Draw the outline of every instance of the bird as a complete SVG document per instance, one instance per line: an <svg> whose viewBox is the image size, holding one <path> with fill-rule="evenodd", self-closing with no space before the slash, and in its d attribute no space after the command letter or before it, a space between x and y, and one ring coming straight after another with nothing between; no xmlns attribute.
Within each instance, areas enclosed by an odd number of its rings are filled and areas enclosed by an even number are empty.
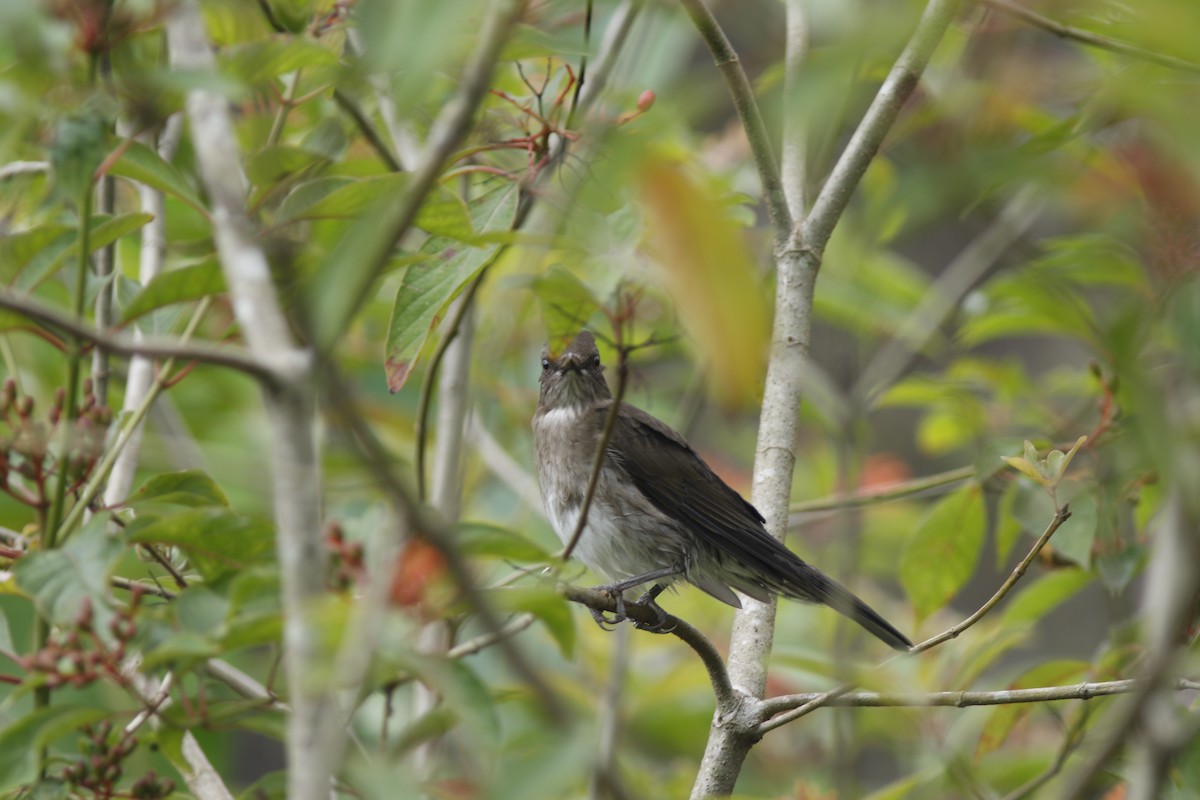
<svg viewBox="0 0 1200 800"><path fill-rule="evenodd" d="M624 592L649 584L650 588L635 602L653 609L659 622L637 625L663 634L668 614L657 603L657 596L678 582L690 583L717 600L739 609L743 605L737 593L765 602L774 596L832 607L896 650L909 651L912 642L853 593L795 554L766 530L763 515L711 469L682 435L652 415L628 403L621 403L611 431L582 533L573 552L588 568L612 582L598 587L616 597L617 617L591 612L600 625L625 620ZM538 402L532 421L536 468L546 513L558 537L567 545L578 524L597 451L614 400L593 334L583 329L558 355L543 347Z"/></svg>

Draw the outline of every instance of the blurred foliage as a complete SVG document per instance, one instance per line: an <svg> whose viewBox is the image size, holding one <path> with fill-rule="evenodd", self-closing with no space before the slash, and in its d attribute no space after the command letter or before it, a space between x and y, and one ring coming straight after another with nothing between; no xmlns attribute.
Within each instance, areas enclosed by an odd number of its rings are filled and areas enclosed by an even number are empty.
<svg viewBox="0 0 1200 800"><path fill-rule="evenodd" d="M633 354L627 398L684 431L720 475L747 495L773 306L771 246L755 170L720 77L684 15L671 4L645 4L599 106L572 117L574 90L617 4L599 0L588 39L582 2L546 0L527 7L467 135L378 276L365 260L387 211L412 183L387 163L419 153L476 43L482 1L202 0L220 73L201 76L169 68L162 27L173 5L145 0L52 0L0 4L0 275L7 292L71 313L79 248L114 253L116 276L87 275L84 301L112 291L119 328L177 337L207 298L195 337L217 344L240 336L213 243L210 209L187 130L174 156L154 147L194 86L222 91L234 112L251 214L294 328L334 358L406 480L415 471L419 399L456 298L473 297L471 415L455 538L500 617L534 619L514 640L570 709L571 724L555 729L495 647L454 659L419 646L424 627L441 620L457 644L486 632L467 610L436 552L413 538L395 565L376 559L388 508L337 414L323 418L328 595L318 611L329 674L367 576L390 580L392 609L355 714L343 797L582 797L593 777L600 715L616 714L615 780L629 797L683 797L696 773L714 703L704 668L678 639L633 633L628 663L617 663L616 641L539 577L559 544L527 491L540 348L583 327L653 345ZM1200 498L1195 454L1200 443L1200 83L1190 74L1052 35L968 3L862 183L830 244L817 286L810 384L793 488L797 500L890 491L917 477L974 464L976 477L864 506L799 513L794 549L850 584L914 640L939 633L980 605L1066 501L1074 513L1011 596L977 626L935 651L864 676L867 688L910 692L1034 687L1127 677L1142 654L1138 596L1170 486ZM10 310L0 313L0 471L0 797L184 796L182 734L192 730L235 792L258 799L283 796L281 706L242 694L204 666L224 658L286 700L278 666L281 623L264 413L254 381L216 366L181 366L150 416L132 497L42 547L55 484L83 492L120 425L127 361L116 359L108 395L63 406L70 347L59 331ZM739 783L739 796L926 798L1004 795L1051 769L1064 742L1096 735L1110 699L988 708L827 709L771 734L755 749ZM808 147L808 189L818 188L921 13L918 0L809 1L810 59L792 89ZM827 610L781 606L769 693L829 689L881 654ZM1200 11L1193 0L1069 0L1036 4L1055 19L1166 55L1192 58ZM714 3L776 129L784 116L781 3ZM1026 230L959 292L948 269L1022 191L1038 200ZM120 731L142 708L121 669L135 651L143 673L176 676L159 724ZM143 287L138 270L146 224L138 186L165 195L166 270ZM686 588L665 603L725 649L732 611ZM1190 742L1171 774L1170 798L1200 796L1200 741ZM83 201L99 169L113 181L113 205ZM1095 783L1096 796L1126 779L1120 758ZM893 379L870 382L879 358L903 360ZM1182 668L1199 669L1194 619ZM623 681L617 710L603 707L614 674ZM931 296L949 300L946 315L924 319ZM527 231L525 202L552 223ZM432 709L416 700L418 683L437 697ZM64 425L89 433L62 447ZM593 580L569 565L566 580Z"/></svg>

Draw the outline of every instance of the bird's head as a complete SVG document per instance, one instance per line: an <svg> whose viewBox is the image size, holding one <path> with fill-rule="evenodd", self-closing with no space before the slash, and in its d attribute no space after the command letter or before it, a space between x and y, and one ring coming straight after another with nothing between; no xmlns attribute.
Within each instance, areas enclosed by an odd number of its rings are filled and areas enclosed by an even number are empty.
<svg viewBox="0 0 1200 800"><path fill-rule="evenodd" d="M594 337L586 330L581 332L558 354L551 353L548 345L542 350L539 407L546 410L576 406L588 406L598 401L610 398L611 394L603 374L604 370Z"/></svg>

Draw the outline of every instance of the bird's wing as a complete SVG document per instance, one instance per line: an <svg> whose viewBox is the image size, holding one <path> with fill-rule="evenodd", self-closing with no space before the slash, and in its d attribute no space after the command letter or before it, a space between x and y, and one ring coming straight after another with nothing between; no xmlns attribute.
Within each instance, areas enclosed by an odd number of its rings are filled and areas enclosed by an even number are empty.
<svg viewBox="0 0 1200 800"><path fill-rule="evenodd" d="M638 490L666 515L688 527L721 561L734 560L741 569L722 569L719 576L707 575L688 576L695 584L717 598L729 602L721 593L729 594L721 581L754 598L764 601L772 591L791 598L825 604L850 617L895 649L907 650L911 642L869 606L819 570L803 561L765 530L761 513L716 475L679 434L664 423L635 407L624 405L609 442L608 454L628 475ZM610 404L604 403L595 412L606 417Z"/></svg>
<svg viewBox="0 0 1200 800"><path fill-rule="evenodd" d="M764 530L762 516L757 509L719 478L678 433L661 421L633 406L624 405L609 443L609 454L628 475L638 490L666 515L681 522L717 553L735 559L764 577L777 575L786 560L800 560ZM606 415L609 407L605 403L595 413Z"/></svg>

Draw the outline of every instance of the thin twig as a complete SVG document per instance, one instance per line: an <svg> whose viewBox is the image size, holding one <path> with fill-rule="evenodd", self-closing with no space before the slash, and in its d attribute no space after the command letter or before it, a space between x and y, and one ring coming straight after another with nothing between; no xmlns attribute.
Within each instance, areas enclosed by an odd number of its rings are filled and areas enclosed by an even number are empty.
<svg viewBox="0 0 1200 800"><path fill-rule="evenodd" d="M1067 731L1065 736L1053 761L1044 771L1005 796L1002 800L1024 800L1061 772L1063 766L1070 755L1081 743L1086 731L1086 724L1091 715L1092 705L1083 705L1077 718Z"/></svg>
<svg viewBox="0 0 1200 800"><path fill-rule="evenodd" d="M663 621L655 609L643 605L626 603L624 607L627 616L636 622L653 625L661 623L667 631L685 642L697 653L706 669L712 684L718 709L731 707L738 701L721 655L705 635L684 620L667 613ZM609 592L562 583L557 588L565 599L598 611L617 612L616 599Z"/></svg>
<svg viewBox="0 0 1200 800"><path fill-rule="evenodd" d="M737 55L721 27L703 0L679 0L711 52L716 66L723 76L749 143L754 162L764 193L764 197L774 233L777 247L781 247L793 225L793 220L779 175L779 170L768 133L750 83Z"/></svg>
<svg viewBox="0 0 1200 800"><path fill-rule="evenodd" d="M155 584L150 584L118 576L112 576L109 581L111 586L127 591L133 591L136 587L138 591L159 597L166 600L173 600L178 595Z"/></svg>
<svg viewBox="0 0 1200 800"><path fill-rule="evenodd" d="M604 463L608 456L608 445L616 425L628 380L627 350L618 343L617 349L618 357L616 368L616 386L596 448L580 510L574 529L562 553L562 561L569 560L580 539L587 524L591 504L592 504Z"/></svg>
<svg viewBox="0 0 1200 800"><path fill-rule="evenodd" d="M340 89L334 89L333 98L340 108L349 116L365 139L391 172L404 172L403 167L355 101Z"/></svg>
<svg viewBox="0 0 1200 800"><path fill-rule="evenodd" d="M790 513L797 514L854 508L888 502L912 496L926 491L973 478L977 472L973 466L967 466L932 475L864 490L848 494L843 494L794 503L790 507Z"/></svg>
<svg viewBox="0 0 1200 800"><path fill-rule="evenodd" d="M443 558L450 577L460 589L466 602L487 630L496 631L503 627L496 615L480 594L475 584L475 578L459 551L453 538L440 520L433 516L398 476L388 452L373 431L366 423L354 400L350 390L332 363L325 362L322 383L327 403L334 414L347 428L361 458L367 466L371 475L385 493L390 504L409 530L420 531L424 541L432 545ZM551 716L557 720L565 720L565 713L558 698L521 651L503 638L501 650L516 674L526 681Z"/></svg>
<svg viewBox="0 0 1200 800"><path fill-rule="evenodd" d="M1131 44L1127 42L1057 22L1011 0L979 0L982 4L1016 18L1034 27L1041 29L1061 38L1077 41L1084 44L1104 49L1140 60L1179 70L1200 74L1200 64L1195 62L1163 54Z"/></svg>
<svg viewBox="0 0 1200 800"><path fill-rule="evenodd" d="M251 376L269 385L274 385L279 378L274 370L243 349L231 346L218 347L184 343L173 339L149 338L139 341L129 337L99 331L27 296L20 296L8 290L0 290L0 307L17 312L30 319L90 342L118 355L129 356L141 355L150 358L175 358L188 361L195 361L227 367Z"/></svg>
<svg viewBox="0 0 1200 800"><path fill-rule="evenodd" d="M895 658L902 658L924 652L946 641L955 638L975 624L998 604L1011 590L1020 579L1054 533L1070 516L1068 505L1063 505L1057 512L1047 527L1022 560L991 597L969 617L945 631L916 645L906 654L895 656L882 663L888 663ZM760 736L797 719L853 691L853 684L845 684L814 696L807 702L791 711L763 722L757 729Z"/></svg>
<svg viewBox="0 0 1200 800"><path fill-rule="evenodd" d="M914 33L885 80L832 170L803 223L802 247L819 255L823 253L827 243L867 168L874 159L903 106L915 89L938 44L961 6L963 0L930 0L925 9Z"/></svg>
<svg viewBox="0 0 1200 800"><path fill-rule="evenodd" d="M1086 682L1069 685L989 691L964 691L896 693L866 692L847 692L829 701L827 706L846 707L955 707L988 706L1091 699L1131 693L1146 682L1141 679L1123 679L1103 682ZM802 693L769 698L763 701L762 708L769 716L784 710L797 708L822 697L822 693ZM1200 682L1181 678L1173 685L1176 691L1200 690Z"/></svg>

